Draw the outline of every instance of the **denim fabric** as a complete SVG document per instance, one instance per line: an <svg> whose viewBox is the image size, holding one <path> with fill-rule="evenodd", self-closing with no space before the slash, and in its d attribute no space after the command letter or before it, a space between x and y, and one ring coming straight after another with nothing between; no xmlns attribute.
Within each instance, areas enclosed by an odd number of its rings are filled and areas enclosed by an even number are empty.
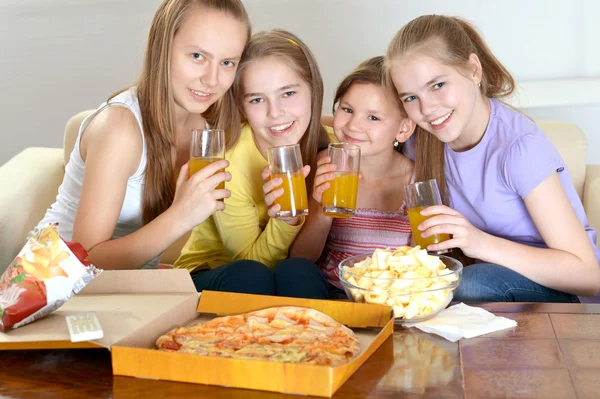
<svg viewBox="0 0 600 399"><path fill-rule="evenodd" d="M330 283L328 283L329 295L329 299L336 300L349 300L349 298L344 290Z"/></svg>
<svg viewBox="0 0 600 399"><path fill-rule="evenodd" d="M239 260L218 267L210 270L202 270L192 273L192 278L197 290L200 292L204 290L232 292L254 294L271 295L275 295L275 283L273 272L265 265L259 262L251 260Z"/></svg>
<svg viewBox="0 0 600 399"><path fill-rule="evenodd" d="M479 263L468 266L463 269L462 280L454 295L454 301L471 302L556 302L579 303L577 296L551 289L538 284L516 272L497 264Z"/></svg>
<svg viewBox="0 0 600 399"><path fill-rule="evenodd" d="M272 271L262 263L251 260L240 260L229 263L210 270L202 270L192 273L192 279L198 291L206 290L282 296L303 298L328 299L328 287L326 279L315 264L305 259L297 258L282 260Z"/></svg>
<svg viewBox="0 0 600 399"><path fill-rule="evenodd" d="M274 270L276 293L279 296L319 299L329 299L328 283L324 276L317 265L310 261L302 258L292 258L281 261Z"/></svg>

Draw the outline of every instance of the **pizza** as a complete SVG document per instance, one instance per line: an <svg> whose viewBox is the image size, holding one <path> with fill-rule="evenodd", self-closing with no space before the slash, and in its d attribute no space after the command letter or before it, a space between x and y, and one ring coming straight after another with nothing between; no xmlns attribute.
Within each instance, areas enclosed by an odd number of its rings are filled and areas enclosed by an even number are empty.
<svg viewBox="0 0 600 399"><path fill-rule="evenodd" d="M317 310L299 307L275 307L234 316L218 317L204 323L196 323L189 326L176 328L159 337L156 343L157 349L162 350L208 356L213 356L242 359L250 359L333 366L344 364L356 357L360 350L358 339L352 330Z"/></svg>

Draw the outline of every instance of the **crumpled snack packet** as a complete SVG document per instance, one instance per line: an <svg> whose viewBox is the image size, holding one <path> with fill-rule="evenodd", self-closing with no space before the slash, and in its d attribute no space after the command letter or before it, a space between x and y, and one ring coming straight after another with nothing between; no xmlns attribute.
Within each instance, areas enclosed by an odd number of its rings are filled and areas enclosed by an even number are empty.
<svg viewBox="0 0 600 399"><path fill-rule="evenodd" d="M34 233L0 278L0 331L4 332L24 325L46 316L58 308L95 278L102 271L85 260L88 254L79 243L67 243L60 238L55 224L50 224Z"/></svg>

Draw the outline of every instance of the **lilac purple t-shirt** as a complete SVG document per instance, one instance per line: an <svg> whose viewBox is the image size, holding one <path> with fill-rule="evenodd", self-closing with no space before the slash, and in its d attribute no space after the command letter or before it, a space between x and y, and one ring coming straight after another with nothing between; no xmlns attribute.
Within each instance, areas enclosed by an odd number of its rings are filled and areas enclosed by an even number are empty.
<svg viewBox="0 0 600 399"><path fill-rule="evenodd" d="M589 225L580 199L577 194L565 164L556 149L536 124L525 116L511 109L495 99L490 99L491 113L487 129L481 141L472 149L461 152L455 152L446 144L445 149L445 161L447 183L452 207L466 217L475 227L492 235L535 247L547 247L525 207L524 198L541 183L556 171L569 200L592 242L597 257L600 262L600 252L596 245L596 231ZM409 156L415 153L410 144L404 152Z"/></svg>

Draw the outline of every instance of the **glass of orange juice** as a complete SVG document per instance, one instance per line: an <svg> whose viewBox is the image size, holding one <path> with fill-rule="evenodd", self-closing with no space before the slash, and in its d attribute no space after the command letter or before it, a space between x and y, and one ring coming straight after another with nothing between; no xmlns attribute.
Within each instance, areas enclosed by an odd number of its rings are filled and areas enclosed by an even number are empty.
<svg viewBox="0 0 600 399"><path fill-rule="evenodd" d="M299 144L274 147L268 148L268 161L273 167L273 171L271 179L282 178L283 181L280 187L283 188L283 195L274 200L274 204L279 204L280 208L276 217L280 219L288 219L308 214L308 203L305 179L304 175L302 171L303 165L300 148Z"/></svg>
<svg viewBox="0 0 600 399"><path fill-rule="evenodd" d="M225 158L225 144L224 131L220 129L198 129L192 131L192 137L190 149L189 176L190 177L197 172L212 163L221 160ZM224 189L224 182L221 182L215 189ZM219 172L224 171L219 169Z"/></svg>
<svg viewBox="0 0 600 399"><path fill-rule="evenodd" d="M335 172L336 178L330 182L330 187L323 193L322 200L322 209L325 215L336 218L347 218L351 217L355 214L358 189L358 178L360 163L360 146L348 143L330 143L328 149L328 154L331 159L331 163L338 166Z"/></svg>
<svg viewBox="0 0 600 399"><path fill-rule="evenodd" d="M426 237L421 237L421 232L417 227L424 221L434 216L424 216L420 214L422 210L430 206L439 205L443 204L436 179L432 179L422 182L418 182L404 186L405 202L408 209L408 216L413 236L416 244L426 249L430 245L445 241L451 238L449 234L436 234ZM434 251L438 254L449 252L449 250Z"/></svg>

